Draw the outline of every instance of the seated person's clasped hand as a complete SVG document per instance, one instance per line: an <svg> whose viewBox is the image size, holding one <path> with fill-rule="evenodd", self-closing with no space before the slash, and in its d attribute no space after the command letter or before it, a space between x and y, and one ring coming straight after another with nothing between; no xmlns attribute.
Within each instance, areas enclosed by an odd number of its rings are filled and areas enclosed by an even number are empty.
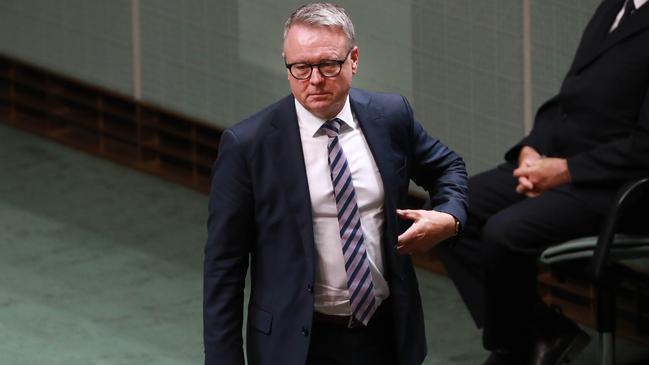
<svg viewBox="0 0 649 365"><path fill-rule="evenodd" d="M517 192L531 198L539 196L543 192L564 184L569 183L571 179L566 159L560 158L552 158L544 157L538 153L535 149L529 146L524 146L520 151L518 168L514 170L513 175L518 179L518 183L516 187Z"/></svg>

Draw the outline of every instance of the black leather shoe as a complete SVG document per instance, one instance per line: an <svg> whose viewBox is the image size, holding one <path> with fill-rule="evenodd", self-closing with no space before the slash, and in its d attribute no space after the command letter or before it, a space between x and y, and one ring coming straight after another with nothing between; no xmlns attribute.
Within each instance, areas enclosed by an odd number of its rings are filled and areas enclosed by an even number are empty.
<svg viewBox="0 0 649 365"><path fill-rule="evenodd" d="M530 358L529 354L525 354L506 352L502 352L492 351L490 355L482 365L526 365L530 364Z"/></svg>
<svg viewBox="0 0 649 365"><path fill-rule="evenodd" d="M590 339L588 335L577 326L575 324L573 330L564 331L548 337L539 337L533 348L532 365L557 365L569 363L577 357L589 343Z"/></svg>

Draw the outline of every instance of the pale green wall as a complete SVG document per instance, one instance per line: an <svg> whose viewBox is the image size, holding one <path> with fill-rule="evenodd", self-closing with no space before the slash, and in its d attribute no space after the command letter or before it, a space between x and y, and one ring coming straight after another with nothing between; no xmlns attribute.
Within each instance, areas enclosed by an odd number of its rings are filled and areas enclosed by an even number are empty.
<svg viewBox="0 0 649 365"><path fill-rule="evenodd" d="M467 162L470 173L479 172L501 161L503 152L523 135L523 0L340 0L340 4L347 8L356 26L360 50L360 67L355 86L381 91L398 92L408 97L415 108L415 114L429 132L460 153ZM207 121L221 127L229 126L289 92L281 54L281 35L283 23L290 12L304 1L296 0L140 0L141 80L143 99ZM132 19L132 0L70 0L66 1L30 0L0 0L0 52L127 94L133 94ZM531 4L532 86L534 108L555 92L575 50L580 34L599 0L530 0Z"/></svg>
<svg viewBox="0 0 649 365"><path fill-rule="evenodd" d="M131 30L131 2L127 0L94 1L82 0L50 1L45 0L0 0L0 52L4 53L59 72L124 93L132 93Z"/></svg>
<svg viewBox="0 0 649 365"><path fill-rule="evenodd" d="M416 114L432 134L439 137L465 157L469 173L479 172L502 160L503 151L518 140L523 133L522 120L523 90L522 85L522 16L521 0L472 0L432 1L421 0L413 9L415 75L415 93L414 102Z"/></svg>
<svg viewBox="0 0 649 365"><path fill-rule="evenodd" d="M535 110L546 100L555 94L558 89L563 78L568 70L584 28L601 0L532 0L532 21L535 26L532 33L533 75L533 96Z"/></svg>
<svg viewBox="0 0 649 365"><path fill-rule="evenodd" d="M257 1L251 0L210 2L170 0L142 0L141 6L143 99L151 100L209 120L220 126L228 126L288 93L287 76L281 55L283 24L292 10L303 1ZM360 43L360 70L354 82L355 86L377 90L398 92L412 98L412 62L411 9L389 0L378 0L371 15L359 1L343 3L352 15Z"/></svg>

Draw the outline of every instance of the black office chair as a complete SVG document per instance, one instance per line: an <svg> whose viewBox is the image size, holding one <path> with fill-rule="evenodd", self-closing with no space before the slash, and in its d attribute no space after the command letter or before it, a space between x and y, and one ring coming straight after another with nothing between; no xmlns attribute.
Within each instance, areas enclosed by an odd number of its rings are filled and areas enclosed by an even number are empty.
<svg viewBox="0 0 649 365"><path fill-rule="evenodd" d="M649 294L649 276L628 260L649 257L649 205L638 203L649 196L649 178L643 178L629 182L620 189L599 236L586 237L573 240L548 248L541 255L541 263L549 266L550 270L561 276L578 276L592 283L595 293L595 323L599 338L600 363L604 365L615 365L616 292L621 282L633 282L637 287L638 293ZM627 223L634 220L633 224Z"/></svg>

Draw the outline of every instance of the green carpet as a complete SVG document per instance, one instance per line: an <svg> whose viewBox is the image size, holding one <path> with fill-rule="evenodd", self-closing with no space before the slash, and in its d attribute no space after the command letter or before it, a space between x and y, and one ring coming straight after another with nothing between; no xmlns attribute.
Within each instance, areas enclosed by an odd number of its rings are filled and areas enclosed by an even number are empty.
<svg viewBox="0 0 649 365"><path fill-rule="evenodd" d="M202 364L202 251L206 233L207 196L160 179L76 151L4 125L0 124L0 365L145 365ZM479 365L486 355L481 346L480 333L475 328L448 278L418 271L425 310L429 353L426 365ZM591 346L578 364L594 364L595 348ZM633 348L620 352L633 354Z"/></svg>

